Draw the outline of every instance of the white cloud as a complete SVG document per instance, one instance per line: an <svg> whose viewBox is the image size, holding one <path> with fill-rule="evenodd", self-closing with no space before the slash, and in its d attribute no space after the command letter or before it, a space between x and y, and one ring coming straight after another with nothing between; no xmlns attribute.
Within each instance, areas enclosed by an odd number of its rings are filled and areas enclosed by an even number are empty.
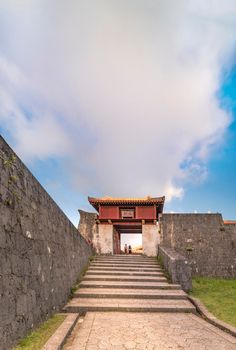
<svg viewBox="0 0 236 350"><path fill-rule="evenodd" d="M204 180L207 173L205 163L209 156L209 149L220 142L230 122L230 116L220 108L216 95L221 83L222 69L230 65L235 47L236 21L235 0L216 1L130 0L74 1L24 1L4 0L0 6L0 37L2 50L4 54L0 60L0 77L3 105L7 104L9 108L1 109L0 122L14 128L13 136L23 157L67 156L71 167L71 173L79 190L90 193L96 192L109 195L159 195L166 194L169 199L183 196L184 183L193 174Z"/></svg>

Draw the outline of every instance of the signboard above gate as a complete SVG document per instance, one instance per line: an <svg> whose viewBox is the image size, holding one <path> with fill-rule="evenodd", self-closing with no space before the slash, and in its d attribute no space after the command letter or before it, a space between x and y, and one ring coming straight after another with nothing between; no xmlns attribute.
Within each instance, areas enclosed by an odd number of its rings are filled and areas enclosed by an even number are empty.
<svg viewBox="0 0 236 350"><path fill-rule="evenodd" d="M122 219L126 219L127 217L127 219L134 218L135 216L135 210L133 209L123 209L125 210L121 210L121 217Z"/></svg>

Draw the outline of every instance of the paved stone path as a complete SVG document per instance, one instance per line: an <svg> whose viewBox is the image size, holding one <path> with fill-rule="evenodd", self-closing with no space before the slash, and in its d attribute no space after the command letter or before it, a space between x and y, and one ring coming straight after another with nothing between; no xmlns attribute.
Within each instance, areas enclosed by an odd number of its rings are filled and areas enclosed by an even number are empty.
<svg viewBox="0 0 236 350"><path fill-rule="evenodd" d="M189 301L185 292L181 290L181 286L168 283L156 259L139 256L102 256L96 258L91 264L73 299L65 306L65 311L72 312L86 313L84 320L81 318L63 350L98 350L102 349L115 350L129 349L156 350L179 349L186 350L236 350L236 339L211 325L194 314L197 310Z"/></svg>
<svg viewBox="0 0 236 350"><path fill-rule="evenodd" d="M236 350L236 339L199 318L198 316L192 314L172 313L136 313L104 312L90 312L86 314L83 322L78 325L73 334L68 345L63 348L66 350L99 350L103 349L116 350L136 349L147 350L165 350L169 349L182 350Z"/></svg>

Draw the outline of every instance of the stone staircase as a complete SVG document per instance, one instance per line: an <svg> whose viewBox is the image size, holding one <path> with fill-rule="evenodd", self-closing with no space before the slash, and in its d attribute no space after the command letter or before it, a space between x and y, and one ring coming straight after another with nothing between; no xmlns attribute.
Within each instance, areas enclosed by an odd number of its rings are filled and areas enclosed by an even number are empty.
<svg viewBox="0 0 236 350"><path fill-rule="evenodd" d="M168 282L155 258L150 258L139 255L117 255L113 256L96 256L90 265L80 285L80 287L74 295L72 300L65 306L65 311L84 313L88 311L121 311L144 312L196 312L195 308L189 301L185 292L182 290L180 285L172 284Z"/></svg>

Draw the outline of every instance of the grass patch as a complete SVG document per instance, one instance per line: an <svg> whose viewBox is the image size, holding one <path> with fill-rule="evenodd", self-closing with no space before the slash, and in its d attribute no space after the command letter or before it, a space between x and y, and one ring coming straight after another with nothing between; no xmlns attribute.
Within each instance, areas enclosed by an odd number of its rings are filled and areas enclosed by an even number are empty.
<svg viewBox="0 0 236 350"><path fill-rule="evenodd" d="M88 268L88 264L86 267L84 267L79 276L79 277L74 285L71 287L70 292L69 300L71 300L73 297L75 292L80 288L80 284L84 276L85 275Z"/></svg>
<svg viewBox="0 0 236 350"><path fill-rule="evenodd" d="M89 259L89 263L84 267L79 276L79 277L74 285L71 287L69 299L70 300L72 299L75 292L80 288L80 284L83 278L86 273L89 266L92 261L94 260L95 256L91 256Z"/></svg>
<svg viewBox="0 0 236 350"><path fill-rule="evenodd" d="M209 311L213 314L219 319L231 325L236 326L236 279L209 278L203 277L194 277L192 283L193 281L193 290L189 293L194 297L199 298Z"/></svg>
<svg viewBox="0 0 236 350"><path fill-rule="evenodd" d="M19 344L12 350L41 350L44 345L64 320L67 316L65 315L56 314L42 324L34 331L27 336L19 342Z"/></svg>
<svg viewBox="0 0 236 350"><path fill-rule="evenodd" d="M169 283L172 283L171 277L168 271L165 269L163 259L159 254L157 257L157 261L159 264L162 270L163 275L164 275Z"/></svg>

